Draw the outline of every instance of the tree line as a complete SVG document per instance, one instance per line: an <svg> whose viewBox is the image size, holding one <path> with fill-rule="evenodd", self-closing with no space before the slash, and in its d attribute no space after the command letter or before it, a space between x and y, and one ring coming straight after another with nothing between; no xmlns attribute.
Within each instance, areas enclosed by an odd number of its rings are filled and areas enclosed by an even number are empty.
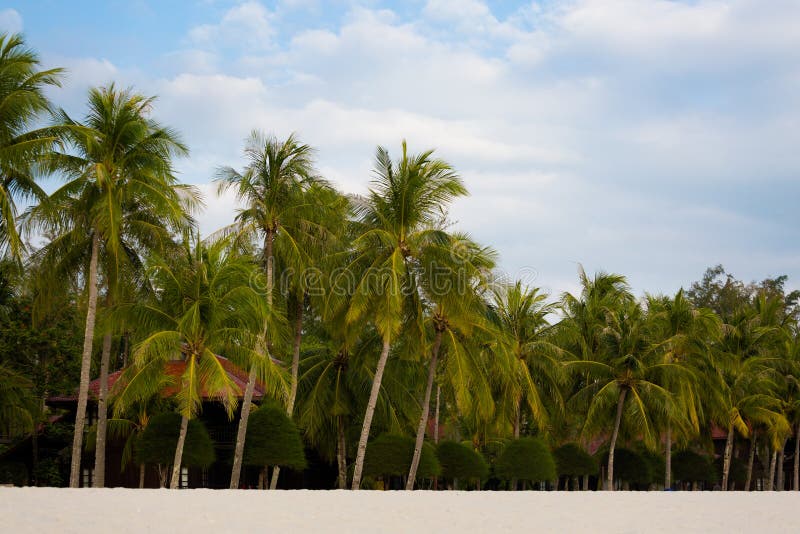
<svg viewBox="0 0 800 534"><path fill-rule="evenodd" d="M45 69L20 35L0 35L0 324L0 423L5 434L29 432L44 419L46 395L77 386L78 402L72 441L69 485L77 488L87 435L95 451L94 485L104 486L106 444L122 420L144 432L149 413L171 413L176 427L169 486L178 487L187 439L207 393L239 419L229 487L238 489L251 424L278 424L251 413L258 384L301 433L304 444L337 465L339 488L362 489L376 476L400 476L406 490L446 471L451 480L486 480L490 472L511 487L558 478L597 476L601 488L610 490L644 470L622 479L618 473L634 456L664 459L654 480L672 488L674 472L701 471L715 458L712 428L727 436L719 460L719 488L732 489L741 450L748 459L743 489L752 489L754 458L764 459L766 486L784 488L784 460L793 457L793 489L799 489L800 406L797 293L785 291L785 275L745 285L720 267L710 268L701 280L673 295L634 296L623 275L579 272L580 291L555 296L498 274L496 252L453 228L447 208L468 192L456 170L429 150L413 154L403 142L397 157L378 146L368 194L343 195L317 172L313 148L292 135L284 139L254 131L246 143L240 168L219 167L214 178L219 192L232 191L240 205L234 223L203 239L196 224L204 202L196 188L177 180L174 163L189 153L178 132L152 118L156 100L113 84L90 89L81 118L54 107L44 93L61 85L63 70ZM99 376L98 419L87 434L86 413L91 376ZM232 380L218 356L224 356L248 374L243 392ZM173 381L165 369L176 358L186 363L182 376ZM108 373L123 367L122 378L109 390ZM45 178L59 183L49 195L40 185ZM281 472L277 463L269 481L274 489ZM175 394L166 402L160 398L167 384ZM430 448L442 434L448 439L433 453ZM783 452L794 436L794 454Z"/></svg>

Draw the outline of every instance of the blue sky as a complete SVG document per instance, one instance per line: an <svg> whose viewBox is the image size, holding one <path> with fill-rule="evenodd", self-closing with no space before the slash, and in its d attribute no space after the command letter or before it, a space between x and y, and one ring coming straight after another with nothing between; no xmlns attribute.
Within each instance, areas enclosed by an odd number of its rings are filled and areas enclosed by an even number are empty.
<svg viewBox="0 0 800 534"><path fill-rule="evenodd" d="M153 114L182 133L193 154L178 165L183 180L199 185L208 196L202 227L206 233L230 221L236 208L231 197L215 198L209 185L217 165L241 166L242 141L253 127L283 136L293 131L318 149L320 171L345 191L363 192L368 185L373 148L380 143L396 153L404 137L413 151L433 147L459 170L473 195L451 209L459 226L499 251L503 270L556 293L575 288L577 264L626 274L636 291L670 292L699 278L706 266L721 263L743 280L787 273L794 288L800 279L800 215L800 2L793 0L561 0L487 3L476 0L420 0L407 2L286 0L274 2L194 1L24 1L0 5L0 29L22 31L48 64L70 70L64 88L51 94L57 104L80 117L87 87L114 81L160 97Z"/></svg>

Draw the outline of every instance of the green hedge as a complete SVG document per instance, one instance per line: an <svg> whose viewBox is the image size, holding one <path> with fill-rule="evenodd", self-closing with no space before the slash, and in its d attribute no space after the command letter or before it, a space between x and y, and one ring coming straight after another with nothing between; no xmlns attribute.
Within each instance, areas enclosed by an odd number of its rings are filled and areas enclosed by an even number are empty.
<svg viewBox="0 0 800 534"><path fill-rule="evenodd" d="M154 465L171 465L173 461L180 431L181 415L170 412L156 415L151 418L137 443L136 450L137 463L142 463ZM189 467L207 467L215 461L215 455L214 444L202 422L196 419L189 420L182 458L182 465Z"/></svg>
<svg viewBox="0 0 800 534"><path fill-rule="evenodd" d="M575 443L566 443L553 451L553 455L556 462L557 472L559 476L567 476L571 477L576 476L595 475L599 472L599 467L597 459L589 454L579 445Z"/></svg>
<svg viewBox="0 0 800 534"><path fill-rule="evenodd" d="M541 481L547 481L556 479L556 467L554 459L549 449L541 439L527 437L508 442L499 456L495 465L495 473L500 479L507 480L517 479L534 482Z"/></svg>
<svg viewBox="0 0 800 534"><path fill-rule="evenodd" d="M489 468L483 457L472 448L464 444L453 441L443 441L438 446L436 450L436 455L441 467L441 473L444 478L449 479L484 479L488 476Z"/></svg>
<svg viewBox="0 0 800 534"><path fill-rule="evenodd" d="M367 448L364 466L364 475L372 477L389 476L404 476L408 474L413 456L415 442L414 438L399 435L383 434L370 443ZM424 442L417 473L417 479L436 477L441 473L441 468L432 444Z"/></svg>
<svg viewBox="0 0 800 534"><path fill-rule="evenodd" d="M261 466L279 466L299 470L305 469L307 464L301 435L294 423L288 416L282 407L272 404L262 406L251 413L249 418L244 450L243 461L244 465Z"/></svg>

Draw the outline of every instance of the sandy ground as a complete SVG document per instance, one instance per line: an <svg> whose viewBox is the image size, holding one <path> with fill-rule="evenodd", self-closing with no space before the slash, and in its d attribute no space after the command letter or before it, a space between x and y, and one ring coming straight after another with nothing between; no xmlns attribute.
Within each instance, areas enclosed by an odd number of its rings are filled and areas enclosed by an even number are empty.
<svg viewBox="0 0 800 534"><path fill-rule="evenodd" d="M379 532L605 532L626 533L649 532L743 532L763 534L779 532L800 532L800 493L624 492L609 493L589 492L441 492L255 491L87 489L21 488L0 488L0 532L29 533L50 532L110 533L187 532Z"/></svg>

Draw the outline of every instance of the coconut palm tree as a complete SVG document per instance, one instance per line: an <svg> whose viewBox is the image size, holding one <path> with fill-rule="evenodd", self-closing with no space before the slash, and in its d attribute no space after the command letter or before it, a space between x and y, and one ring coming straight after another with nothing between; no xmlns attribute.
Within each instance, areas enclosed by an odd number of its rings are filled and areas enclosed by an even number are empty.
<svg viewBox="0 0 800 534"><path fill-rule="evenodd" d="M490 318L500 332L501 344L494 358L507 361L506 372L499 374L506 394L501 401L510 401L513 435L515 439L520 437L523 404L529 409L535 424L540 430L547 430L550 423L550 412L559 412L563 407L559 383L561 379L561 363L558 359L561 351L553 342L548 315L554 312L554 305L546 303L547 295L538 288L526 288L518 280L514 285L493 289L490 307Z"/></svg>
<svg viewBox="0 0 800 534"><path fill-rule="evenodd" d="M143 402L162 392L165 380L164 367L169 360L182 359L185 363L184 371L175 387L177 391L175 397L181 417L181 427L174 460L170 487L177 488L188 421L198 414L203 396L221 400L231 418L236 407L239 392L217 355L223 354L235 361L263 362L256 354L266 312L263 299L250 284L255 267L251 259L236 255L225 240L205 244L195 235L186 238L181 248L168 259L154 257L149 261L148 274L158 291L151 301L130 303L119 307L118 314L130 324L135 324L144 337L133 349L133 364L123 375L115 406L116 412L123 413L133 404ZM280 393L285 383L277 366L266 362L256 369L256 376L264 381L270 394Z"/></svg>
<svg viewBox="0 0 800 534"><path fill-rule="evenodd" d="M606 324L602 331L600 358L591 360L575 360L567 362L567 366L578 373L585 373L587 382L573 397L572 401L579 406L588 406L583 430L584 438L606 429L612 408L616 406L611 425L605 490L614 490L614 450L623 424L640 435L642 440L651 447L655 445L657 434L654 427L654 418L666 411L671 398L670 393L656 382L659 373L675 364L663 363L648 347L645 329L644 313L638 303L628 300L606 310Z"/></svg>
<svg viewBox="0 0 800 534"><path fill-rule="evenodd" d="M706 308L695 309L680 289L673 299L648 296L648 319L652 349L660 353L665 363L677 365L666 367L660 383L671 393L676 407L668 412L665 424L665 487L671 487L671 469L673 434L674 427L683 428L686 437L698 434L703 419L702 406L702 392L709 384L702 384L703 374L701 370L708 367L708 359L711 355L710 344L719 338L721 325L718 316Z"/></svg>
<svg viewBox="0 0 800 534"><path fill-rule="evenodd" d="M428 324L433 333L425 392L422 401L422 410L417 428L414 451L406 484L406 490L413 490L423 446L424 438L429 419L431 396L441 349L448 352L447 373L458 375L454 381L458 385L456 393L457 400L477 403L492 406L491 394L482 364L474 358L479 352L470 349L468 339L477 331L487 331L490 326L486 320L485 305L480 297L481 287L485 285L487 273L493 267L496 254L491 249L480 247L463 234L446 235L444 245L429 246L423 251L419 278L424 298L430 309L426 316Z"/></svg>
<svg viewBox="0 0 800 534"><path fill-rule="evenodd" d="M416 155L409 154L404 140L400 159L394 163L385 147L377 147L375 178L368 195L355 208L364 229L353 243L357 254L350 269L360 276L352 295L347 321L352 323L363 322L369 318L382 339L382 349L378 360L364 417L355 461L352 489L359 490L368 439L385 369L391 346L404 328L414 328L418 333L411 337L422 339L422 312L417 279L414 275L413 263L421 258L424 248L444 241L444 231L440 229L447 205L454 199L467 193L462 181L448 164L442 160L433 158L431 149Z"/></svg>
<svg viewBox="0 0 800 534"><path fill-rule="evenodd" d="M0 254L9 253L12 257L19 259L24 247L17 228L17 208L15 200L40 200L46 196L33 178L32 167L37 159L51 150L57 139L51 129L29 130L43 114L50 111L50 104L44 93L46 87L59 86L62 69L40 70L40 61L38 55L26 46L23 37L18 34L0 33L0 117Z"/></svg>
<svg viewBox="0 0 800 534"><path fill-rule="evenodd" d="M119 90L112 84L107 87L90 89L87 115L82 122L74 120L62 109L57 113L59 136L69 150L50 154L42 166L48 171L60 173L68 181L27 215L31 223L55 237L41 254L51 282L57 283L76 265L80 265L87 292L87 308L78 403L70 475L70 487L78 486L98 294L98 283L101 273L110 288L120 277L120 271L127 262L126 237L135 235L147 241L163 241L166 235L165 228L179 230L193 224L189 213L199 203L194 189L177 183L172 168L172 158L188 152L174 131L161 125L148 116L155 100L128 90ZM102 263L107 272L100 273L101 256L105 258Z"/></svg>
<svg viewBox="0 0 800 534"><path fill-rule="evenodd" d="M274 308L274 284L275 255L279 255L284 264L294 267L301 271L312 263L311 254L329 235L318 214L326 212L320 189L327 189L325 182L318 177L314 168L312 147L299 142L293 134L283 141L254 131L247 142L245 153L248 163L241 173L230 167L219 169L217 177L219 193L232 188L238 200L244 204L232 226L225 230L249 241L257 240L263 243L262 254L265 280L264 287L271 325L263 325L262 359L269 359L270 347L275 344L280 324L286 320L286 314L279 314ZM250 407L256 376L257 361L251 367L243 402L243 408L237 435L230 487L235 490L238 486ZM287 411L290 416L293 412L297 389L300 347L298 335L292 352L291 383ZM303 295L296 295L295 317L302 326ZM274 478L276 484L279 471L276 467Z"/></svg>

